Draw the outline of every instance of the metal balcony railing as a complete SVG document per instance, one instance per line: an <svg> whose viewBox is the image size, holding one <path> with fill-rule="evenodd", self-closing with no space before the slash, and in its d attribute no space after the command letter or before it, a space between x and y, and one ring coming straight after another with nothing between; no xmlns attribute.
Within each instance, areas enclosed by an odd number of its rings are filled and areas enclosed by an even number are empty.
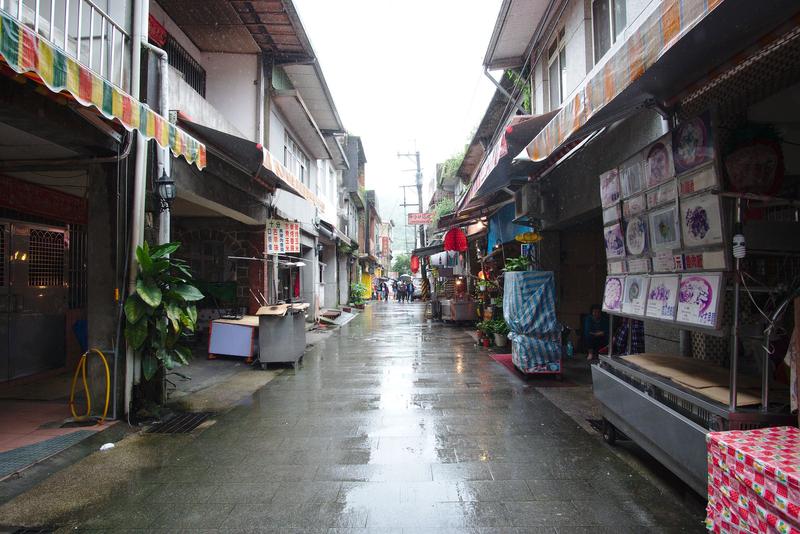
<svg viewBox="0 0 800 534"><path fill-rule="evenodd" d="M127 91L130 78L130 50L131 38L129 33L91 0L0 0L0 9L61 49L76 60L113 84Z"/></svg>

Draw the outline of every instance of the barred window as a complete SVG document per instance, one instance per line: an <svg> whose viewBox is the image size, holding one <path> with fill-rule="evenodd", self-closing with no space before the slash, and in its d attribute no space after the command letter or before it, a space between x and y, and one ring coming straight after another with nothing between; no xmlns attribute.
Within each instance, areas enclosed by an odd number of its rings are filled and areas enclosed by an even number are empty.
<svg viewBox="0 0 800 534"><path fill-rule="evenodd" d="M172 36L168 36L164 48L168 55L168 63L181 74L185 82L202 96L205 97L206 89L206 71Z"/></svg>
<svg viewBox="0 0 800 534"><path fill-rule="evenodd" d="M62 286L64 282L65 252L64 232L35 229L31 229L29 239L28 278L28 285L35 287L53 287Z"/></svg>

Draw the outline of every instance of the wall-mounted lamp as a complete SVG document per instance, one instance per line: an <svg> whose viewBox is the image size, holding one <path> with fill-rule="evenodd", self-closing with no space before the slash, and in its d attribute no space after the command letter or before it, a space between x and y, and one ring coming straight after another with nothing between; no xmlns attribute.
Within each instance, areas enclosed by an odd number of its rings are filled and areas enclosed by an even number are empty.
<svg viewBox="0 0 800 534"><path fill-rule="evenodd" d="M160 202L160 211L168 211L176 197L177 192L175 182L164 172L155 183L156 189L156 193Z"/></svg>

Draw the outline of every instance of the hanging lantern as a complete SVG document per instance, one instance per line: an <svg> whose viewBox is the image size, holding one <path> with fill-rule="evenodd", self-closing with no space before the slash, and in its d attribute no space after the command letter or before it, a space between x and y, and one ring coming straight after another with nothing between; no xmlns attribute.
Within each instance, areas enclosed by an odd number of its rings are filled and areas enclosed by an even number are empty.
<svg viewBox="0 0 800 534"><path fill-rule="evenodd" d="M541 234L534 232L526 232L524 233L520 233L515 236L515 240L522 243L536 243L542 240Z"/></svg>
<svg viewBox="0 0 800 534"><path fill-rule="evenodd" d="M420 265L420 258L415 255L410 257L410 268L412 273L415 274L419 271Z"/></svg>
<svg viewBox="0 0 800 534"><path fill-rule="evenodd" d="M467 237L461 229L457 228L453 228L445 234L444 241L444 251L452 251L463 252L467 250Z"/></svg>

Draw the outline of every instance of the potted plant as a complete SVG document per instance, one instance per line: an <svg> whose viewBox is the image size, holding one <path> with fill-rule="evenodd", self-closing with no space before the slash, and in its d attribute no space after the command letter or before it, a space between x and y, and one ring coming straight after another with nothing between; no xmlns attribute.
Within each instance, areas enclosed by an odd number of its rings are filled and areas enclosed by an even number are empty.
<svg viewBox="0 0 800 534"><path fill-rule="evenodd" d="M185 344L186 338L194 333L197 320L197 310L194 303L205 297L191 282L192 276L185 261L168 257L180 248L180 243L168 243L152 248L145 242L141 247L137 247L138 272L136 280L136 291L127 297L124 306L126 320L125 337L141 361L143 378L149 382L159 371L170 370L177 366L187 365L192 353L190 348Z"/></svg>
<svg viewBox="0 0 800 534"><path fill-rule="evenodd" d="M490 320L485 320L478 323L477 328L480 333L479 341L484 347L488 347L493 333L494 333L494 321Z"/></svg>
<svg viewBox="0 0 800 534"><path fill-rule="evenodd" d="M530 265L528 258L524 257L512 258L507 258L505 262L505 266L503 270L507 272L526 271L529 269Z"/></svg>
<svg viewBox="0 0 800 534"><path fill-rule="evenodd" d="M354 307L358 309L364 309L365 302L364 299L364 294L367 290L367 288L364 284L358 283L354 283L351 285L350 300L350 304Z"/></svg>
<svg viewBox="0 0 800 534"><path fill-rule="evenodd" d="M493 321L492 320L493 326L494 342L497 347L506 347L508 339L507 336L509 332L509 328L506 322L502 319L498 319Z"/></svg>

